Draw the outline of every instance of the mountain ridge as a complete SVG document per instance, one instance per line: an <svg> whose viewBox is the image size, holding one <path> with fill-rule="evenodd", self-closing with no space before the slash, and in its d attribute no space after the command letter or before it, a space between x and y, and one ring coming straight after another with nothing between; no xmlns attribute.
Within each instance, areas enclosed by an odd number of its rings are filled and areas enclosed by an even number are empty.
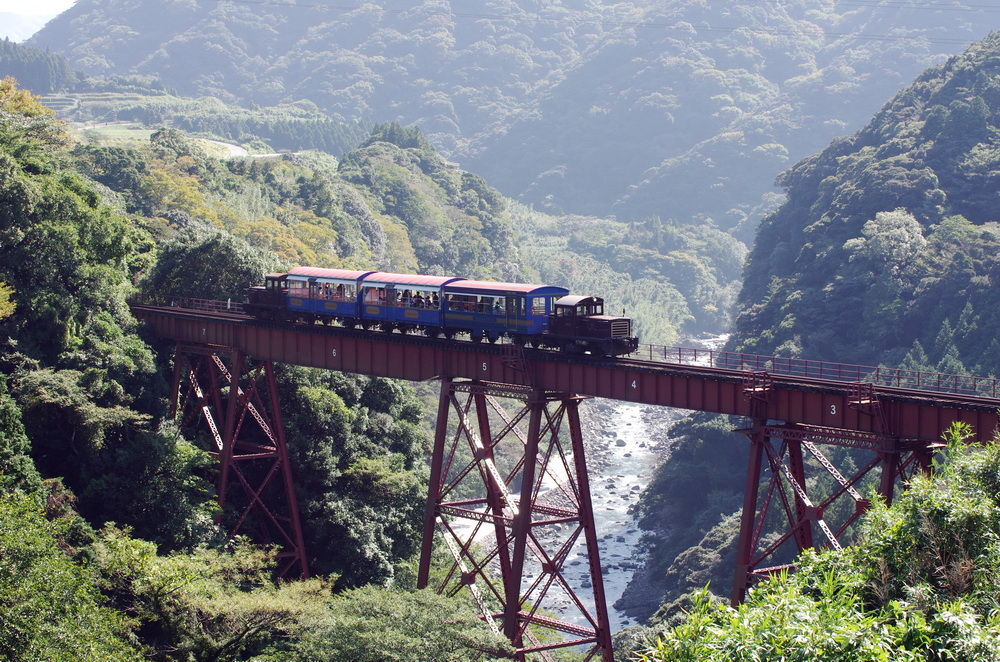
<svg viewBox="0 0 1000 662"><path fill-rule="evenodd" d="M140 0L82 0L39 32L30 43L57 49L88 74L156 73L185 95L214 95L226 100L271 105L307 98L336 118L417 124L447 157L484 176L507 195L545 211L639 218L651 216L737 228L747 241L755 223L781 201L771 181L787 164L816 150L875 111L887 88L898 88L924 68L985 33L975 7L962 2L944 11L906 10L887 0L868 5L846 2L731 3L721 8L690 0L669 5L637 0L612 6L581 0L542 5L528 0L491 0L470 11L460 2L423 1L368 3L356 8L183 0L158 4L159 20L151 22Z"/></svg>

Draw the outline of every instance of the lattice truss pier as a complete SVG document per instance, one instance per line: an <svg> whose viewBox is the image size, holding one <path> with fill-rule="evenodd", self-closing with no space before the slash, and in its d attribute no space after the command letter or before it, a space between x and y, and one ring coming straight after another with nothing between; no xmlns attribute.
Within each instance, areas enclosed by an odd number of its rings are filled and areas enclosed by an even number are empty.
<svg viewBox="0 0 1000 662"><path fill-rule="evenodd" d="M849 404L863 414L873 418L878 433L838 428L770 421L767 417L770 381L765 374L751 374L745 381L745 394L751 401L751 427L735 431L749 437L750 445L740 532L731 600L734 605L742 601L748 588L755 582L776 572L794 567L794 556L808 548L843 548L853 526L870 505L869 495L874 494L890 504L897 484L907 482L915 473L929 471L932 454L942 445L900 438L892 434L875 389L871 384L853 384Z"/></svg>
<svg viewBox="0 0 1000 662"><path fill-rule="evenodd" d="M453 595L466 588L477 601L483 620L515 645L518 660L550 660L554 648L577 647L581 660L612 661L611 639L578 408L581 398L573 395L478 381L450 381L442 381L418 585ZM590 572L586 588L572 586L566 577L568 559L585 557ZM448 552L444 564L433 557L435 537L441 540Z"/></svg>
<svg viewBox="0 0 1000 662"><path fill-rule="evenodd" d="M217 490L219 503L223 510L220 520L231 538L241 534L249 536L256 542L278 547L276 574L280 577L308 577L309 573L297 503L281 417L273 362L249 361L242 353L228 348L198 345L178 345L175 353L171 395L172 415L176 418L179 411L181 426L203 425L207 429L211 454L218 462Z"/></svg>

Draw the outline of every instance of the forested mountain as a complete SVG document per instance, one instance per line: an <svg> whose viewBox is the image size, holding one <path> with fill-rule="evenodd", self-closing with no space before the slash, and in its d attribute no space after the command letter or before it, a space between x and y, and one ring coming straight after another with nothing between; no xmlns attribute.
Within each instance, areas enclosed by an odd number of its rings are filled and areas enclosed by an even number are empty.
<svg viewBox="0 0 1000 662"><path fill-rule="evenodd" d="M433 144L516 199L556 212L707 221L727 229L741 226L747 240L757 219L777 204L770 183L781 169L870 117L886 96L928 66L984 34L992 11L980 3L813 0L711 3L701 0L602 2L595 0L491 0L479 3L421 0L369 2L355 5L239 0L82 0L50 23L29 42L61 52L85 74L104 76L138 73L156 76L184 95L210 95L244 104L272 105L307 99L337 118L372 122L392 120L421 127Z"/></svg>
<svg viewBox="0 0 1000 662"><path fill-rule="evenodd" d="M1000 34L993 34L940 66L930 68L888 102L864 128L795 165L781 176L789 200L762 222L747 264L731 349L959 374L1000 375L1000 343L995 339L1000 303L996 281L1000 274L1000 188ZM668 595L661 617L669 618L674 600L711 580L716 593L725 594L730 577L741 487L735 479L745 467L745 443L733 437L731 421L702 417L685 422L675 430L686 438L654 480L639 509L645 527L667 534L654 543L651 562L635 586L662 581Z"/></svg>
<svg viewBox="0 0 1000 662"><path fill-rule="evenodd" d="M46 94L53 91L64 89L76 82L76 76L65 57L48 51L19 45L5 38L0 43L0 73L4 76L13 76L24 87L32 90L38 94Z"/></svg>
<svg viewBox="0 0 1000 662"><path fill-rule="evenodd" d="M474 5L440 0L339 5L295 0L81 0L32 40L37 49L0 48L5 67L25 66L41 80L68 80L63 59L91 77L74 84L136 95L108 106L115 118L172 123L138 147L74 137L10 82L0 83L0 593L16 598L0 604L0 658L73 659L464 660L467 641L499 654L502 644L469 618L466 604L411 591L428 424L409 386L288 368L279 375L290 447L300 486L312 566L326 579L274 588L265 552L222 546L206 453L165 416L167 353L145 341L127 310L126 297L137 290L227 298L275 267L300 263L557 282L628 309L645 341L671 342L679 330L719 330L729 317L747 239L764 215L746 270L732 348L955 372L1000 371L1000 342L995 340L1000 134L1000 37L993 35L952 60L944 57L984 34L993 10L982 3L827 0L754 3L488 0ZM812 561L799 580L760 591L757 611L729 612L698 601L692 629L673 634L650 659L728 659L727 642L774 631L787 641L824 640L802 623L836 623L838 641L878 634L902 656L915 640L944 642L930 659L989 659L996 636L995 591L974 581L995 574L995 505L988 500L990 456L977 456L958 490L933 484L898 511L878 511L869 532L875 553ZM638 507L645 527L671 536L651 542L652 561L636 582L668 591L652 633L662 631L693 588L727 586L743 460L729 420L686 420L676 430L685 437ZM914 555L914 540L892 531L921 532L921 503L936 503L936 490L955 497L955 512L982 523L955 568L968 591L938 586L934 557ZM330 151L214 160L177 127L300 149L304 140ZM938 61L857 132L782 174L787 200L770 186L776 172L867 120L888 95ZM871 560L883 560L906 577L882 587L872 610ZM637 610L655 611L658 594ZM512 205L494 186L526 203ZM702 650L683 647L702 636Z"/></svg>

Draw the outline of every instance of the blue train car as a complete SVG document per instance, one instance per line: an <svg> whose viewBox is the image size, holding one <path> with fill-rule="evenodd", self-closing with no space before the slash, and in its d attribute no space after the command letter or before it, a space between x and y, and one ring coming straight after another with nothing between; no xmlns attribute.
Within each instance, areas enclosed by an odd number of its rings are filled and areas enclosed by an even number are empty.
<svg viewBox="0 0 1000 662"><path fill-rule="evenodd" d="M374 272L365 275L359 282L360 319L366 328L377 325L386 330L397 328L404 329L417 328L429 331L432 335L442 330L444 326L442 318L443 286L462 279L456 277Z"/></svg>
<svg viewBox="0 0 1000 662"><path fill-rule="evenodd" d="M505 334L515 339L540 336L546 332L554 301L569 293L568 289L556 286L486 281L474 281L462 279L444 285L445 306L444 323L446 327L470 330L473 339L485 338L493 342Z"/></svg>
<svg viewBox="0 0 1000 662"><path fill-rule="evenodd" d="M295 267L286 274L281 287L284 291L287 310L298 316L313 316L319 319L334 318L355 319L359 317L359 298L363 279L373 272L309 267Z"/></svg>

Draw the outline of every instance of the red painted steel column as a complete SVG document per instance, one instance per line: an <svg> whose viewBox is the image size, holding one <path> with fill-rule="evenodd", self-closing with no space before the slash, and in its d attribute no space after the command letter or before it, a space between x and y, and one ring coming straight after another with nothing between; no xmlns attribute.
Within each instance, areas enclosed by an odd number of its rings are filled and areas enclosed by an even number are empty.
<svg viewBox="0 0 1000 662"><path fill-rule="evenodd" d="M886 505L891 505L893 499L895 482L899 472L899 461L898 440L891 437L886 445L890 444L894 447L884 450L881 454L881 461L882 469L880 478L879 493L885 501Z"/></svg>
<svg viewBox="0 0 1000 662"><path fill-rule="evenodd" d="M441 379L441 385L435 431L435 437L431 457L431 469L428 487L428 494L425 509L424 529L418 573L417 587L421 589L428 587L431 561L438 508L441 497L443 478L442 474L447 434L452 382L451 378L446 377Z"/></svg>
<svg viewBox="0 0 1000 662"><path fill-rule="evenodd" d="M584 533L590 570L591 583L593 587L597 625L597 642L604 662L614 662L609 617L603 583L603 577L600 560L589 481L589 476L580 424L578 407L581 398L575 397L564 400L569 421L572 450L579 492L579 516Z"/></svg>
<svg viewBox="0 0 1000 662"><path fill-rule="evenodd" d="M491 476L488 468L484 475L484 481L487 493L487 501L493 517L494 530L502 579L506 579L511 573L511 564L509 544L503 510L504 500L500 492L500 486L495 483L496 476ZM493 450L493 442L486 395L480 391L473 394L477 415L480 439L482 446L482 459L488 464L492 464L495 468L495 462ZM505 593L505 599L506 603L519 600L520 595ZM508 584L504 580L505 592Z"/></svg>
<svg viewBox="0 0 1000 662"><path fill-rule="evenodd" d="M813 534L811 522L811 518L816 516L802 499L797 490L793 490L795 494L795 512L799 522L795 526L795 539L799 551L814 547ZM806 488L804 462L801 441L794 439L787 440L789 460L789 469L793 478L805 493Z"/></svg>
<svg viewBox="0 0 1000 662"><path fill-rule="evenodd" d="M754 530L760 479L764 450L763 446L767 441L764 431L767 419L755 419L750 437L750 445L747 470L745 480L744 496L733 586L731 596L731 604L736 605L742 602L748 588L753 559L754 543Z"/></svg>
<svg viewBox="0 0 1000 662"><path fill-rule="evenodd" d="M226 414L223 436L223 447L220 452L220 475L218 483L218 497L220 506L225 507L229 477L235 448L237 420L241 413L239 385L242 379L245 361L243 353L237 350L233 352L233 364L230 369L231 378L229 398ZM210 366L210 370L214 371L214 366Z"/></svg>
<svg viewBox="0 0 1000 662"><path fill-rule="evenodd" d="M179 344L176 344L174 352L174 363L172 373L172 378L170 388L170 396L169 415L172 420L176 418L178 409L179 398L181 377L183 373L182 370L182 364L186 361L181 351Z"/></svg>
<svg viewBox="0 0 1000 662"><path fill-rule="evenodd" d="M513 522L513 547L510 573L504 579L505 595L516 596L512 601L508 599L504 607L504 633L518 650L524 646L519 620L521 606L520 592L525 560L528 534L532 524L532 513L533 493L540 440L541 418L546 406L544 395L541 391L533 391L529 397L529 408L530 414L528 435L525 442L521 480L521 487L518 510ZM523 654L519 654L518 659L524 660Z"/></svg>
<svg viewBox="0 0 1000 662"><path fill-rule="evenodd" d="M280 404L273 364L269 361L264 363L271 414L272 431L275 439L285 486L285 496L293 535L296 547L295 551L300 568L302 578L309 578L308 560L305 551L305 545L297 499L280 409Z"/></svg>

